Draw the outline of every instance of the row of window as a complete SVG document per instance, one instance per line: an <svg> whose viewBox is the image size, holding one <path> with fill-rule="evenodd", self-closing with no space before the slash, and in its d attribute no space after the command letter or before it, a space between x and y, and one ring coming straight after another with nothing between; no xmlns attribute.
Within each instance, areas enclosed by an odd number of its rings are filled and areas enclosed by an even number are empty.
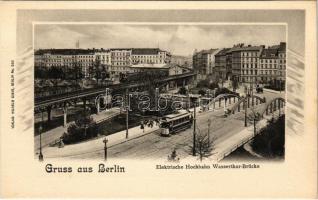
<svg viewBox="0 0 318 200"><path fill-rule="evenodd" d="M243 82L256 81L256 79L259 79L259 76L258 78L254 77L242 77L241 80ZM267 81L274 80L274 78L272 77L260 77L261 80L263 81Z"/></svg>
<svg viewBox="0 0 318 200"><path fill-rule="evenodd" d="M279 60L279 63L286 63L286 60L283 60L279 59L281 60L273 59L260 59L260 63L278 63Z"/></svg>
<svg viewBox="0 0 318 200"><path fill-rule="evenodd" d="M281 76L285 74L281 71L271 70L263 70L265 71L260 71L260 73L258 74L265 75L280 75Z"/></svg>
<svg viewBox="0 0 318 200"><path fill-rule="evenodd" d="M130 56L131 55L130 52L112 52L111 55L114 56Z"/></svg>
<svg viewBox="0 0 318 200"><path fill-rule="evenodd" d="M258 56L258 53L256 52L242 52L242 56L245 57L249 57L254 56L254 57Z"/></svg>
<svg viewBox="0 0 318 200"><path fill-rule="evenodd" d="M257 70L242 70L241 72L244 76L244 74L247 75L254 75L252 74L257 75Z"/></svg>

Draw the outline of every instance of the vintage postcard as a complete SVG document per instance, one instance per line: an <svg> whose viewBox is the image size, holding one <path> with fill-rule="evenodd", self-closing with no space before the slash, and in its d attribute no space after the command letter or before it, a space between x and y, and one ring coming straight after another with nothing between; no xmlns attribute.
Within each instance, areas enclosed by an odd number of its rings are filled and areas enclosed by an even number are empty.
<svg viewBox="0 0 318 200"><path fill-rule="evenodd" d="M1 81L1 109L0 194L4 197L68 197L87 198L102 197L125 198L217 198L221 197L242 198L250 197L317 198L317 64L316 7L314 1L300 2L196 2L73 2L4 2L0 3Z"/></svg>

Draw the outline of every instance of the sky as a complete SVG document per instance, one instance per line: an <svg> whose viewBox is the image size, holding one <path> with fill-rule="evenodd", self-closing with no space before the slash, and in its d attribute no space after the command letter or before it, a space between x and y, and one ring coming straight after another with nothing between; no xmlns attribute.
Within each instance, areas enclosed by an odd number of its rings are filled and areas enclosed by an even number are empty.
<svg viewBox="0 0 318 200"><path fill-rule="evenodd" d="M286 28L282 25L175 25L143 25L121 24L37 24L34 28L34 43L35 49L54 48L75 48L77 39L80 43L80 48L158 48L169 51L174 55L180 55L187 56L192 55L195 49L200 50L204 49L232 47L234 44L241 43L255 45L265 45L267 46L276 45L282 42L286 42Z"/></svg>

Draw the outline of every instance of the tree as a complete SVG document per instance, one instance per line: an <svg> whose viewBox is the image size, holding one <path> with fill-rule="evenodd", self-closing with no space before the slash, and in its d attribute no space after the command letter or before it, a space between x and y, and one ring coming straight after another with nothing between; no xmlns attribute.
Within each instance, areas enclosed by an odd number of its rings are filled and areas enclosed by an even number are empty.
<svg viewBox="0 0 318 200"><path fill-rule="evenodd" d="M202 95L203 97L206 93L206 91L202 89L201 88L198 92L198 94Z"/></svg>
<svg viewBox="0 0 318 200"><path fill-rule="evenodd" d="M68 144L78 142L85 139L97 136L98 132L97 124L96 123L90 115L90 111L87 109L83 111L77 116L75 123L74 123L69 126L66 134L65 132L61 138L62 139L64 143Z"/></svg>
<svg viewBox="0 0 318 200"><path fill-rule="evenodd" d="M168 154L168 161L177 162L181 159L177 156L176 148L175 147L169 156Z"/></svg>
<svg viewBox="0 0 318 200"><path fill-rule="evenodd" d="M215 89L219 88L219 86L217 82L213 82L209 84L209 89Z"/></svg>
<svg viewBox="0 0 318 200"><path fill-rule="evenodd" d="M285 115L281 115L276 121L273 117L271 120L268 120L267 126L261 129L258 137L255 137L251 144L253 149L256 153L260 154L264 157L269 158L283 158L285 153Z"/></svg>
<svg viewBox="0 0 318 200"><path fill-rule="evenodd" d="M257 129L256 125L257 123L261 118L261 117L260 113L256 111L254 107L251 107L251 111L252 111L247 117L248 120L253 123L254 131L254 135L258 134L257 133Z"/></svg>
<svg viewBox="0 0 318 200"><path fill-rule="evenodd" d="M215 149L214 144L215 139L214 138L210 138L208 134L199 134L201 133L197 134L195 141L195 149L196 153L199 157L200 161L204 160L203 159L203 158L207 158L214 154L213 151ZM193 146L192 146L190 151L189 152L192 156L192 152Z"/></svg>
<svg viewBox="0 0 318 200"><path fill-rule="evenodd" d="M238 82L236 78L232 79L232 84L233 92L235 92L238 87Z"/></svg>
<svg viewBox="0 0 318 200"><path fill-rule="evenodd" d="M74 78L76 81L76 83L79 82L77 81L83 78L82 70L78 62L76 61L73 62L73 67L72 71L73 71L72 73Z"/></svg>
<svg viewBox="0 0 318 200"><path fill-rule="evenodd" d="M197 87L200 88L205 87L209 87L209 82L206 78L205 80L202 80L198 82Z"/></svg>
<svg viewBox="0 0 318 200"><path fill-rule="evenodd" d="M187 89L185 87L181 87L178 92L179 94L186 95L187 93Z"/></svg>

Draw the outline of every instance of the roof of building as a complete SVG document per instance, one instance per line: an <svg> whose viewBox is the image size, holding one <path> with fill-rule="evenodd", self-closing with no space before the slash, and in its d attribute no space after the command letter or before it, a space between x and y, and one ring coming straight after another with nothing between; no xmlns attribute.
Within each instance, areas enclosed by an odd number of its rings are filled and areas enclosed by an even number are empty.
<svg viewBox="0 0 318 200"><path fill-rule="evenodd" d="M56 55L72 55L87 54L91 54L97 51L97 49L38 49L40 50L35 50L35 55L51 54Z"/></svg>
<svg viewBox="0 0 318 200"><path fill-rule="evenodd" d="M264 49L261 54L261 58L274 58L278 56L278 48L267 48L269 49Z"/></svg>
<svg viewBox="0 0 318 200"><path fill-rule="evenodd" d="M132 50L132 54L135 55L148 55L159 54L157 53L163 51L158 48L133 48Z"/></svg>
<svg viewBox="0 0 318 200"><path fill-rule="evenodd" d="M224 48L218 52L215 56L219 56L226 55L226 53L231 49L229 48Z"/></svg>
<svg viewBox="0 0 318 200"><path fill-rule="evenodd" d="M133 49L131 48L111 48L108 50L113 51L129 51Z"/></svg>
<svg viewBox="0 0 318 200"><path fill-rule="evenodd" d="M258 51L262 49L262 46L244 46L240 47L235 47L231 48L228 52L241 51Z"/></svg>
<svg viewBox="0 0 318 200"><path fill-rule="evenodd" d="M212 54L219 50L220 49L210 49L208 50L202 50L196 53L197 54Z"/></svg>
<svg viewBox="0 0 318 200"><path fill-rule="evenodd" d="M278 45L271 46L266 49L263 49L262 53L261 54L261 58L274 58L278 57L278 53L281 52L285 52L286 50L286 43L282 42Z"/></svg>
<svg viewBox="0 0 318 200"><path fill-rule="evenodd" d="M280 44L279 51L286 52L286 42L281 42Z"/></svg>

